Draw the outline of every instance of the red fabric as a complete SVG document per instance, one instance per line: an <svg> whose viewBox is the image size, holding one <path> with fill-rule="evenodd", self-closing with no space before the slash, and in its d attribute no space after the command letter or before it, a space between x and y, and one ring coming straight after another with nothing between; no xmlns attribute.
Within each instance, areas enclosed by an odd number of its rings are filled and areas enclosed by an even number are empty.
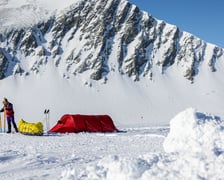
<svg viewBox="0 0 224 180"><path fill-rule="evenodd" d="M87 129L87 132L102 132L102 127L100 122L98 118L97 120L97 116L82 116L82 119L85 121Z"/></svg>
<svg viewBox="0 0 224 180"><path fill-rule="evenodd" d="M64 115L60 120L49 132L69 133L88 132L116 132L118 131L114 124L113 123L112 119L107 115L81 115L77 114L75 115Z"/></svg>
<svg viewBox="0 0 224 180"><path fill-rule="evenodd" d="M8 117L13 117L14 116L13 105L10 103L8 103L5 109L6 115Z"/></svg>
<svg viewBox="0 0 224 180"><path fill-rule="evenodd" d="M85 122L82 117L82 115L69 115L73 117L72 118L74 122L74 132L80 132L87 131L86 123Z"/></svg>
<svg viewBox="0 0 224 180"><path fill-rule="evenodd" d="M113 132L115 128L116 130L117 132L117 130L114 124L113 123L112 119L108 116L104 116L103 120L102 121L100 117L100 119L102 127L102 131L105 132Z"/></svg>
<svg viewBox="0 0 224 180"><path fill-rule="evenodd" d="M74 121L72 117L73 116L65 115L58 121L58 123L49 131L52 132L56 132L67 133L71 133L75 131L74 127L75 125L74 126Z"/></svg>

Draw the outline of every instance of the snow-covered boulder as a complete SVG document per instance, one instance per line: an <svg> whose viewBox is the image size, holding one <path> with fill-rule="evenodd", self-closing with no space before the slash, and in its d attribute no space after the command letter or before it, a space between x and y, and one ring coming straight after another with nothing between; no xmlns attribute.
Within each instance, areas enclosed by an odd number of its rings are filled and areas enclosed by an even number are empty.
<svg viewBox="0 0 224 180"><path fill-rule="evenodd" d="M164 142L163 147L164 145L164 150L168 153L191 154L197 154L209 156L213 155L218 156L224 152L224 123L221 118L207 113L202 113L192 108L190 108L176 115L170 122L170 131L167 137Z"/></svg>

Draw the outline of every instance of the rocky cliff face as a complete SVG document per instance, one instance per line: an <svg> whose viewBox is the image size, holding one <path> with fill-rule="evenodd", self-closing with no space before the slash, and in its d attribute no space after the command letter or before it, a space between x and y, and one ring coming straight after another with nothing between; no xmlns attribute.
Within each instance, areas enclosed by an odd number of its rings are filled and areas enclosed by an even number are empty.
<svg viewBox="0 0 224 180"><path fill-rule="evenodd" d="M134 81L143 78L153 79L155 75L166 73L172 67L177 68L184 77L193 82L195 76L200 75L200 69L202 65L206 65L209 71L216 71L216 65L218 61L224 62L224 52L222 48L209 44L198 38L188 33L180 31L177 27L156 19L125 0L84 0L71 6L45 21L31 27L27 27L22 29L12 29L4 33L0 34L0 79L16 74L23 75L28 75L31 73L38 73L42 71L50 61L59 69L62 76L67 78L81 74L85 74L90 78L94 80L107 79L108 73L117 73L131 77Z"/></svg>

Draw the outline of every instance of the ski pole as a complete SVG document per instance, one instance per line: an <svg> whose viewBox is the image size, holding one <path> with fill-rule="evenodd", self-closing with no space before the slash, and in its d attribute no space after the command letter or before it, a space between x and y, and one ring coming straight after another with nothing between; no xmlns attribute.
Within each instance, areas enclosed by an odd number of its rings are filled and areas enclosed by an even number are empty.
<svg viewBox="0 0 224 180"><path fill-rule="evenodd" d="M4 129L4 134L6 131L6 111L4 109L4 121L3 119L4 123L3 121Z"/></svg>
<svg viewBox="0 0 224 180"><path fill-rule="evenodd" d="M50 110L48 108L47 113L47 131L48 131L50 127L48 126L50 126L49 123L49 114Z"/></svg>
<svg viewBox="0 0 224 180"><path fill-rule="evenodd" d="M0 132L2 132L2 125L1 114L0 115Z"/></svg>
<svg viewBox="0 0 224 180"><path fill-rule="evenodd" d="M44 121L45 127L45 131L47 131L47 117L46 112L47 110L45 108L44 112L44 116L45 114L44 120L45 122Z"/></svg>
<svg viewBox="0 0 224 180"><path fill-rule="evenodd" d="M49 125L50 127L49 122L49 114L50 110L49 109L45 109L44 111L45 117L45 119L46 131L50 130L49 129Z"/></svg>
<svg viewBox="0 0 224 180"><path fill-rule="evenodd" d="M50 110L48 108L47 113L47 127L49 131L50 128Z"/></svg>

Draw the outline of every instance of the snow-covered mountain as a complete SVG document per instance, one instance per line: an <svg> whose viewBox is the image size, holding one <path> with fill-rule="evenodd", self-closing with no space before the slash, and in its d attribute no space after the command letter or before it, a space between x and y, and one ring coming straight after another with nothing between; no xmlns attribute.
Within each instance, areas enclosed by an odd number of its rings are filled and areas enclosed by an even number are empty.
<svg viewBox="0 0 224 180"><path fill-rule="evenodd" d="M103 78L107 79L107 75L112 72L124 74L138 81L142 77L146 77L150 79L159 74L168 71L173 66L180 70L183 76L192 81L194 76L198 74L202 64L206 64L211 71L216 71L216 62L223 60L224 54L224 50L214 45L210 45L202 40L188 33L180 31L178 27L168 24L163 21L157 20L147 13L142 11L137 7L124 0L105 0L86 1L82 0L75 3L63 10L48 18L43 19L38 13L42 14L47 11L40 7L29 4L22 6L15 10L24 12L21 16L25 23L22 28L15 28L9 27L5 29L2 28L0 53L1 57L1 71L0 78L2 79L9 75L18 73L21 74L37 73L43 69L48 61L53 61L56 66L62 69L62 75L68 77L76 75L77 73L88 74L88 77L94 80L98 80ZM36 22L30 26L29 21L30 11L34 15ZM7 22L7 18L2 20L3 24Z"/></svg>
<svg viewBox="0 0 224 180"><path fill-rule="evenodd" d="M0 77L1 95L8 96L16 103L19 117L24 116L31 120L35 116L41 119L40 112L46 105L55 111L53 118L56 121L60 113L109 113L118 124L127 125L127 119L132 119L134 125L154 125L167 123L170 118L180 110L188 106L192 106L207 111L211 111L219 115L224 115L221 108L224 104L221 100L224 96L223 90L224 60L224 49L208 43L189 33L181 31L178 27L157 19L125 0L82 0L45 2L41 0L32 1L24 0L18 3L14 0L0 0L1 13L0 46ZM35 108L26 112L26 107L31 103Z"/></svg>

